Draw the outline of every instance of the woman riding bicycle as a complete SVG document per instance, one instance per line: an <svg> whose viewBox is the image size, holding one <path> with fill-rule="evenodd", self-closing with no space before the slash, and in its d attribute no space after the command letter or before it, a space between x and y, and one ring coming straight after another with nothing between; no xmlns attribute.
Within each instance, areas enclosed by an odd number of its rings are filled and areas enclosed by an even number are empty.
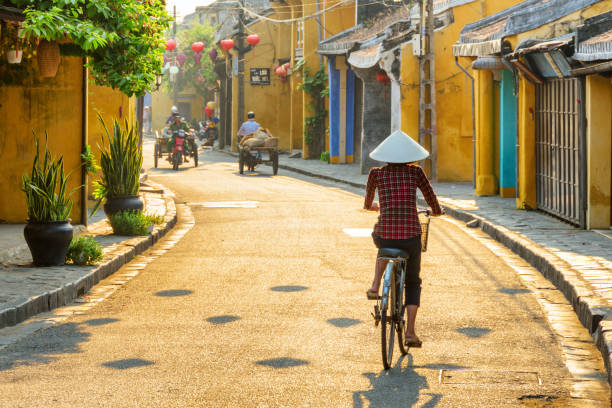
<svg viewBox="0 0 612 408"><path fill-rule="evenodd" d="M419 276L421 252L421 229L417 214L417 187L421 190L427 203L431 208L431 215L438 216L444 214L430 183L421 167L412 163L426 158L430 153L402 131L395 131L380 144L370 155L372 159L382 162L387 162L387 166L371 168L368 176L364 206L366 210L381 211L372 235L376 248L395 248L402 249L410 254L406 268L405 289L405 299L407 315L405 339L409 347L420 347L422 343L415 333L415 323L417 311L420 304L421 280ZM374 278L371 288L367 292L368 299L377 299L381 277L388 261L384 260L377 260ZM373 202L376 189L378 189L379 203Z"/></svg>

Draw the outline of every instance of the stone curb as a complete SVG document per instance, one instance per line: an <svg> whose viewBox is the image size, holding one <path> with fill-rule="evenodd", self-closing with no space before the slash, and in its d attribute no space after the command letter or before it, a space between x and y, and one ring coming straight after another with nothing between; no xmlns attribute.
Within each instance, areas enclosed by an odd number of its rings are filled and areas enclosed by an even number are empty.
<svg viewBox="0 0 612 408"><path fill-rule="evenodd" d="M15 307L0 310L0 329L7 326L13 326L34 315L67 305L77 298L85 294L97 283L114 273L136 256L152 246L177 224L177 211L169 190L164 188L166 211L163 224L155 228L151 234L145 237L137 237L121 242L117 248L111 250L102 262L86 275L61 287L30 298Z"/></svg>
<svg viewBox="0 0 612 408"><path fill-rule="evenodd" d="M602 355L608 375L608 381L612 386L612 308L580 278L580 274L575 271L572 266L539 246L532 241L519 235L504 227L495 224L480 216L462 211L448 204L442 204L446 214L475 228L479 228L483 231L518 255L545 276L566 298L571 304L578 318L584 327L588 329L593 337L595 343ZM352 182L329 176L314 173L289 166L278 164L280 168L316 178L332 181L358 188L366 188L365 184ZM423 199L419 199L418 204L424 206L428 205Z"/></svg>

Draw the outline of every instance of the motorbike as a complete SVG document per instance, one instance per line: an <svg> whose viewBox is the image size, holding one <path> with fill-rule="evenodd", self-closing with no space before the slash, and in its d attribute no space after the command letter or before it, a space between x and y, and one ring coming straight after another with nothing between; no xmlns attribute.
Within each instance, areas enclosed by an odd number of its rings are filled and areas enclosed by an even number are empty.
<svg viewBox="0 0 612 408"><path fill-rule="evenodd" d="M201 121L200 123L201 127L199 132L201 131L203 135L198 134L199 140L206 140L202 144L202 146L213 146L214 142L218 136L218 130L214 121L207 121L205 126Z"/></svg>
<svg viewBox="0 0 612 408"><path fill-rule="evenodd" d="M188 155L186 147L189 142L187 133L182 129L179 130L175 130L172 132L175 142L174 146L173 151L170 157L170 160L173 166L173 170L178 170L178 168L183 162L187 162L187 156L190 155L194 158L194 164L197 168L198 159L197 146L191 140L190 151Z"/></svg>
<svg viewBox="0 0 612 408"><path fill-rule="evenodd" d="M198 123L198 129L196 130L196 134L198 138L198 140L202 141L205 137L206 133L206 125L204 122L200 121Z"/></svg>

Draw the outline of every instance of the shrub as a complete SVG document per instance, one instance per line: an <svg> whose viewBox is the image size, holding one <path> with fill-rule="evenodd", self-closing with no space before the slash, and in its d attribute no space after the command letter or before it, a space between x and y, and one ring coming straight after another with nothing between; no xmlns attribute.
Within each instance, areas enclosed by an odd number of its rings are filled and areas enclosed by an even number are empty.
<svg viewBox="0 0 612 408"><path fill-rule="evenodd" d="M39 139L35 136L36 149L31 174L22 174L22 190L25 194L28 214L28 218L30 222L42 222L63 221L67 220L70 215L73 204L69 196L79 187L67 192L67 184L71 173L65 174L63 157L55 158L48 149L48 136L45 132L45 145L42 160L39 151Z"/></svg>
<svg viewBox="0 0 612 408"><path fill-rule="evenodd" d="M102 139L100 166L102 173L101 180L94 182L94 198L98 200L91 213L95 213L104 200L110 197L133 195L137 195L139 190L139 180L142 163L142 152L137 131L138 123L131 127L126 119L122 128L118 121L114 120L110 132L101 116L97 116L104 131Z"/></svg>
<svg viewBox="0 0 612 408"><path fill-rule="evenodd" d="M66 257L66 263L71 262L76 265L91 265L103 259L104 256L101 244L96 241L93 237L87 236L81 236L73 239L68 250Z"/></svg>
<svg viewBox="0 0 612 408"><path fill-rule="evenodd" d="M145 214L141 211L121 211L111 216L109 220L115 234L120 235L134 236L141 235L146 235L149 233L149 229L153 223L151 216Z"/></svg>

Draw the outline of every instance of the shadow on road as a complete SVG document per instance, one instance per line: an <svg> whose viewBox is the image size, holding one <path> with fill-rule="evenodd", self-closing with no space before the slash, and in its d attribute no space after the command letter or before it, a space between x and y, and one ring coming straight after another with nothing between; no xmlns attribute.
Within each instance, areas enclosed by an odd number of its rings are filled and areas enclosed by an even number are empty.
<svg viewBox="0 0 612 408"><path fill-rule="evenodd" d="M119 319L113 318L100 318L96 319L91 319L84 322L84 323L89 325L90 326L101 326L107 324L113 323L119 321Z"/></svg>
<svg viewBox="0 0 612 408"><path fill-rule="evenodd" d="M308 361L286 357L282 357L278 358L270 359L258 361L255 363L258 365L271 367L276 368L287 368L304 365L310 364Z"/></svg>
<svg viewBox="0 0 612 408"><path fill-rule="evenodd" d="M308 289L308 287L296 285L292 286L279 286L271 287L270 290L280 292L292 292L303 291Z"/></svg>
<svg viewBox="0 0 612 408"><path fill-rule="evenodd" d="M155 364L154 362L146 360L140 359L124 359L103 363L102 365L106 367L122 370L132 368L147 366Z"/></svg>
<svg viewBox="0 0 612 408"><path fill-rule="evenodd" d="M365 406L377 407L381 406L390 407L412 407L417 405L424 408L436 407L442 398L442 394L428 393L421 394L423 390L429 389L426 377L418 374L414 369L419 368L438 370L443 369L456 369L461 367L453 365L438 364L440 365L412 366L413 357L409 354L399 358L395 366L387 371L383 370L378 373L363 373L362 375L369 379L372 387L365 391L357 391L353 393L353 408L361 408Z"/></svg>
<svg viewBox="0 0 612 408"><path fill-rule="evenodd" d="M223 324L232 322L240 319L240 317L231 315L221 315L219 316L215 316L207 318L206 321L207 321L214 324Z"/></svg>
<svg viewBox="0 0 612 408"><path fill-rule="evenodd" d="M80 344L89 340L91 334L82 330L83 324L79 323L66 323L60 325L51 327L45 330L41 330L30 336L9 346L3 350L0 356L0 371L6 371L18 366L29 365L48 364L58 359L63 355L69 353L81 353Z"/></svg>
<svg viewBox="0 0 612 408"><path fill-rule="evenodd" d="M471 327L466 327L464 328L460 328L456 329L456 331L469 337L474 338L478 338L482 337L491 332L491 330L487 328Z"/></svg>
<svg viewBox="0 0 612 408"><path fill-rule="evenodd" d="M163 297L172 297L185 296L193 293L193 291L189 290L167 290L163 291L160 291L155 293L156 296Z"/></svg>
<svg viewBox="0 0 612 408"><path fill-rule="evenodd" d="M327 322L337 327L344 328L359 324L361 321L357 319L349 318L331 318L333 319L328 319Z"/></svg>

